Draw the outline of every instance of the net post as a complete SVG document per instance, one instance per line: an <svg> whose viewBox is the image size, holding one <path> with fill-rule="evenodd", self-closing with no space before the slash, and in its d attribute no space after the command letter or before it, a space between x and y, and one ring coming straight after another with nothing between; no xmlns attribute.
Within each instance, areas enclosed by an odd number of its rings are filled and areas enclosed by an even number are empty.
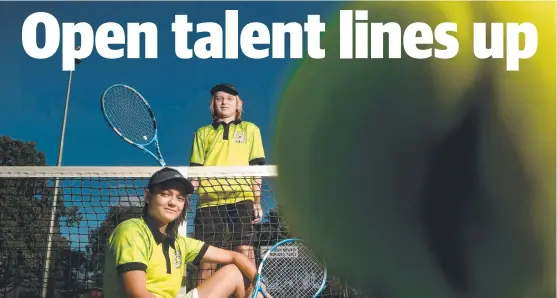
<svg viewBox="0 0 557 298"><path fill-rule="evenodd" d="M43 298L47 298L50 266L52 254L52 240L56 218L57 205L59 188L59 178L55 178L54 191L48 232L47 239L46 255L45 255L41 296ZM60 167L62 163L63 150L65 133L69 103L73 71L69 71L69 75L66 96L65 106L62 126L58 154L57 166Z"/></svg>

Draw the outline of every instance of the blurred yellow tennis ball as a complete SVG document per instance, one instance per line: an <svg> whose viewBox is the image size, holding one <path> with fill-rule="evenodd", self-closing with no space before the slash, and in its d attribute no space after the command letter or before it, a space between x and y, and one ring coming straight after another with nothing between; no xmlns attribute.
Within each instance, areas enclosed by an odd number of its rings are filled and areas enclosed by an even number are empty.
<svg viewBox="0 0 557 298"><path fill-rule="evenodd" d="M480 167L485 192L489 194L484 197L486 206L492 206L490 213L492 231L482 244L471 251L470 261L472 285L487 297L555 297L556 268L555 249L556 222L555 215L556 208L555 143L556 53L555 49L556 39L555 27L556 13L555 2L491 2L486 5L486 12L499 22L532 22L538 29L538 48L534 57L521 63L519 72L505 72L505 61L498 61L491 75L493 93L490 98L490 107L486 110L481 128Z"/></svg>
<svg viewBox="0 0 557 298"><path fill-rule="evenodd" d="M459 54L451 60L425 59L339 59L338 20L329 23L322 43L328 52L325 60L305 60L295 73L282 97L276 131L276 154L279 171L277 197L293 232L304 239L327 260L331 273L345 275L355 285L364 290L378 289L391 298L419 297L442 298L544 297L555 291L555 164L555 3L413 2L358 2L348 4L344 9L367 9L373 22L398 22L402 28L413 22L426 22L433 28L442 21L458 23ZM472 22L511 21L532 21L538 27L540 47L535 57L520 64L521 72L506 72L505 61L480 61L473 56Z"/></svg>

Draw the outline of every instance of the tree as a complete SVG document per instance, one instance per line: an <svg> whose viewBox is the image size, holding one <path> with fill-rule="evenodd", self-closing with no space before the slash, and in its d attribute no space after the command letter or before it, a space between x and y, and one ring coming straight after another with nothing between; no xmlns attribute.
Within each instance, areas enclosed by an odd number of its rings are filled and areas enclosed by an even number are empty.
<svg viewBox="0 0 557 298"><path fill-rule="evenodd" d="M89 243L86 248L89 262L89 269L92 274L93 284L97 287L102 287L102 282L104 263L106 245L111 234L118 224L128 219L141 217L143 212L143 207L131 205L129 206L115 206L111 207L105 219L98 228L90 229L89 236Z"/></svg>
<svg viewBox="0 0 557 298"><path fill-rule="evenodd" d="M0 293L5 295L28 297L39 296L44 268L45 251L46 251L51 208L53 200L53 189L51 181L47 178L17 178L0 179ZM15 140L6 136L0 136L0 166L46 166L45 156L43 152L38 152L34 143ZM53 261L50 268L69 273L71 268L69 262L63 262L67 254L71 251L67 239L60 234L60 222L64 221L70 226L78 224L81 219L76 208L69 208L65 206L62 196L58 197L56 217L52 241ZM65 273L56 275L54 270L50 270L49 295L53 297L58 296L61 289L60 282L76 282ZM72 266L78 266L75 262Z"/></svg>

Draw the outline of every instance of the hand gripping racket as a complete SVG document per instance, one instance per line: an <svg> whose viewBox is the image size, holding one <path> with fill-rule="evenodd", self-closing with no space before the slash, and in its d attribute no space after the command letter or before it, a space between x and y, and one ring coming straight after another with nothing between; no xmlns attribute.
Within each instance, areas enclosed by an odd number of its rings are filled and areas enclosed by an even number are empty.
<svg viewBox="0 0 557 298"><path fill-rule="evenodd" d="M105 119L114 132L124 140L152 156L162 167L166 166L160 150L157 131L157 123L151 107L143 96L136 90L128 86L120 84L116 84L111 86L104 91L101 97L101 109ZM154 142L156 153L146 148Z"/></svg>
<svg viewBox="0 0 557 298"><path fill-rule="evenodd" d="M302 298L317 297L325 288L327 276L327 270L324 261L313 253L300 239L292 238L278 242L267 251L264 255L259 266L255 282L252 298L262 297L259 294L267 298Z"/></svg>

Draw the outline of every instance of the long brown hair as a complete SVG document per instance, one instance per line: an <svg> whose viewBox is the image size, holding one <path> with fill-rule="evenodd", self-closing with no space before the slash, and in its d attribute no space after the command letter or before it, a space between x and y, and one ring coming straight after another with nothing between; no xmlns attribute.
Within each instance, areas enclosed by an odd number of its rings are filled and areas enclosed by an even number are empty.
<svg viewBox="0 0 557 298"><path fill-rule="evenodd" d="M243 112L243 102L239 96L237 95L232 95L235 97L237 106L235 118L235 120L241 120ZM215 102L215 96L211 96L210 103L209 107L211 115L211 120L215 120L219 117L216 113Z"/></svg>

